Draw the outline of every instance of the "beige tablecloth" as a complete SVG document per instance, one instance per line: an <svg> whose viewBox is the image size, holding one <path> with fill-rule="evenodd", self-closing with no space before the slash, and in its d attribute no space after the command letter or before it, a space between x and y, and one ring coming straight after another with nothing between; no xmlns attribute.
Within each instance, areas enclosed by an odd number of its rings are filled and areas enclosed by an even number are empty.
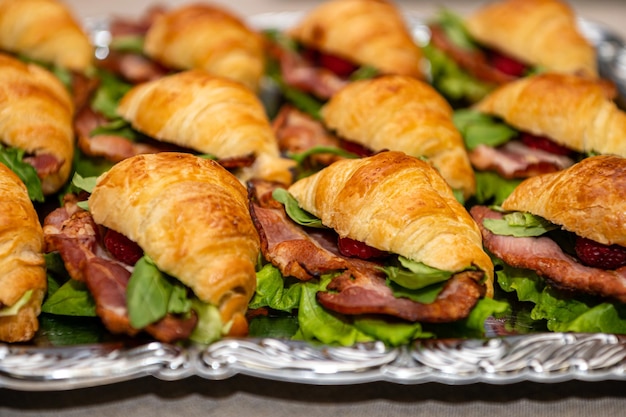
<svg viewBox="0 0 626 417"><path fill-rule="evenodd" d="M226 380L214 381L194 377L178 381L161 381L151 377L106 386L57 392L28 392L0 389L0 416L61 416L70 417L119 416L162 417L252 416L292 417L305 415L325 417L374 416L460 416L464 417L519 416L549 417L568 416L614 416L626 414L626 381L579 382L573 381L554 384L546 384L527 382L501 386L481 384L454 386L430 383L418 385L400 385L388 383L372 383L350 386L327 386L305 385L268 381L245 376L236 376ZM571 0L572 4L581 16L607 25L626 38L626 0L607 1ZM139 15L154 0L66 0L81 18L105 15L110 13ZM246 16L264 12L307 9L320 2L305 0L216 0ZM464 12L474 9L479 1L442 1L406 0L398 2L402 8L428 15L442 5ZM168 4L184 4L184 0L162 0Z"/></svg>

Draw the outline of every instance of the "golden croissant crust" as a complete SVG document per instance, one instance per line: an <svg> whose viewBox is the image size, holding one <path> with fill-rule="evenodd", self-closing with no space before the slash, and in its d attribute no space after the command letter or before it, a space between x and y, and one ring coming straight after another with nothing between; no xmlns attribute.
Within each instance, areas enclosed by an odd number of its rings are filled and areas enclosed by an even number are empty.
<svg viewBox="0 0 626 417"><path fill-rule="evenodd" d="M146 34L144 48L145 54L169 67L181 70L192 69L203 69L212 74L230 78L243 83L252 90L257 90L265 69L264 44L260 34L248 27L239 17L224 9L212 5L190 4L173 10L160 15L150 27Z"/></svg>
<svg viewBox="0 0 626 417"><path fill-rule="evenodd" d="M477 110L500 117L509 124L517 129L541 136L545 136L562 145L579 152L593 152L626 156L626 113L619 109L610 97L611 91L607 90L605 83L574 75L550 73L545 73L518 80L500 87L474 106Z"/></svg>
<svg viewBox="0 0 626 417"><path fill-rule="evenodd" d="M488 294L492 294L493 266L489 257L483 250L481 234L476 224L464 207L456 200L450 188L437 171L428 163L400 152L388 151L365 158L338 161L315 174L295 182L288 189L302 208L320 218L323 224L334 229L342 237L349 237L381 250L388 251L442 270L457 272L473 265L486 273Z"/></svg>
<svg viewBox="0 0 626 417"><path fill-rule="evenodd" d="M542 67L553 72L576 73L597 77L596 53L592 44L585 39L578 29L575 13L568 4L560 0L500 0L484 6L466 19L465 24L470 35L484 45L500 51L525 63Z"/></svg>
<svg viewBox="0 0 626 417"><path fill-rule="evenodd" d="M93 48L88 37L65 4L56 0L0 0L0 49L25 56L37 60L79 72L83 72L91 66L93 57Z"/></svg>
<svg viewBox="0 0 626 417"><path fill-rule="evenodd" d="M43 232L36 213L25 186L11 170L1 163L0 165L0 308L14 305L27 291L32 290L31 296L26 305L19 310L17 315L0 317L0 341L11 342L27 341L33 337L38 328L37 316L39 315L47 285L43 252Z"/></svg>
<svg viewBox="0 0 626 417"><path fill-rule="evenodd" d="M358 64L374 67L383 73L407 75L423 79L421 66L422 52L413 40L407 25L398 9L392 2L384 0L331 0L322 3L305 15L303 19L288 31L289 36L309 47L344 58Z"/></svg>
<svg viewBox="0 0 626 417"><path fill-rule="evenodd" d="M123 234L137 243L161 270L175 277L190 287L199 299L219 307L224 323L243 319L249 301L254 293L256 285L255 267L260 246L258 235L249 215L247 193L244 186L231 174L215 162L188 154L163 152L136 156L124 160L99 177L88 203L95 222Z"/></svg>
<svg viewBox="0 0 626 417"><path fill-rule="evenodd" d="M254 155L256 159L250 176L290 184L292 176L290 170L293 165L293 161L281 157L277 142L269 120L262 104L254 93L239 83L222 77L213 76L201 70L188 70L136 86L123 97L117 109L119 114L131 123L134 128L152 137L224 159Z"/></svg>
<svg viewBox="0 0 626 417"><path fill-rule="evenodd" d="M431 86L417 79L405 76L390 75L367 80L356 81L347 86L334 95L321 110L323 121L328 128L334 130L343 138L359 143L374 151L389 150L400 151L412 156L427 158L439 171L453 189L462 190L466 199L475 192L475 178L462 137L456 128L452 120L453 109Z"/></svg>
<svg viewBox="0 0 626 417"><path fill-rule="evenodd" d="M4 115L0 120L0 141L8 146L23 149L28 155L53 155L61 164L59 171L46 174L41 177L43 192L48 195L58 191L66 182L70 174L74 149L74 136L72 123L74 110L72 99L63 85L53 74L35 64L25 64L18 60L7 55L0 54L0 112Z"/></svg>
<svg viewBox="0 0 626 417"><path fill-rule="evenodd" d="M507 210L528 212L542 217L580 236L605 244L618 244L626 247L626 159L612 155L601 155L587 158L567 169L558 172L530 178L521 183L503 203L502 207Z"/></svg>

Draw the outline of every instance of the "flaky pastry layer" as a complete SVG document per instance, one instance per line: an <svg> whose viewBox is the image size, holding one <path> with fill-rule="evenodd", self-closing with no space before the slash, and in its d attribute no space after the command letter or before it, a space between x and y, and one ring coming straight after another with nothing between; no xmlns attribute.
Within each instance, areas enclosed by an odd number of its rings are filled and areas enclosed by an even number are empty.
<svg viewBox="0 0 626 417"><path fill-rule="evenodd" d="M348 237L384 251L388 251L442 270L457 272L474 265L485 273L488 294L492 294L493 276L493 266L489 257L483 250L481 234L476 224L467 211L455 198L450 188L438 172L429 164L419 159L400 152L388 151L365 158L338 161L319 172L296 182L289 187L289 191L296 199L302 208L320 218L323 224L335 230L340 237Z"/></svg>

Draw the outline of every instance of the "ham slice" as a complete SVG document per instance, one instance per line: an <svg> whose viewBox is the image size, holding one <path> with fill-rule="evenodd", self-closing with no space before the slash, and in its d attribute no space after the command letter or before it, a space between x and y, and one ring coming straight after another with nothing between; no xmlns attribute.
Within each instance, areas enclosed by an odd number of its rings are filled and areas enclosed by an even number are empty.
<svg viewBox="0 0 626 417"><path fill-rule="evenodd" d="M620 302L626 302L626 266L615 270L606 270L584 266L573 257L565 253L554 240L544 236L536 237L519 237L495 235L483 226L483 219L500 219L503 215L484 206L475 206L469 211L481 230L485 248L510 266L532 270L549 281L555 287L614 299Z"/></svg>

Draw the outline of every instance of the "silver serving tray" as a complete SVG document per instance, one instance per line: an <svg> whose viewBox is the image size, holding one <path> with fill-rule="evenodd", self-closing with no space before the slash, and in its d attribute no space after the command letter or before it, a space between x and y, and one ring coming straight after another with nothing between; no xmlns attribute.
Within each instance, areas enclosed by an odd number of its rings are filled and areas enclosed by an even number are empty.
<svg viewBox="0 0 626 417"><path fill-rule="evenodd" d="M403 384L418 384L432 382L454 385L479 383L510 384L522 381L553 383L571 380L595 381L608 380L626 380L626 336L602 334L537 333L529 335L467 340L432 340L418 341L409 346L390 348L381 343L360 344L352 347L333 347L276 339L225 339L206 346L183 347L155 342L130 345L119 342L64 347L0 344L0 388L29 391L66 390L110 384L148 376L166 380L177 380L193 376L219 381L240 374L272 380L321 385L342 385L381 381ZM626 103L626 47L623 41L605 26L581 19L579 23L583 32L597 47L601 74L615 82L621 94L621 104ZM286 28L299 17L300 13L286 12L257 15L249 20L257 28ZM106 19L89 19L87 24L100 54L106 54L110 35L107 31ZM428 31L420 16L408 15L408 20L418 40L428 40Z"/></svg>

